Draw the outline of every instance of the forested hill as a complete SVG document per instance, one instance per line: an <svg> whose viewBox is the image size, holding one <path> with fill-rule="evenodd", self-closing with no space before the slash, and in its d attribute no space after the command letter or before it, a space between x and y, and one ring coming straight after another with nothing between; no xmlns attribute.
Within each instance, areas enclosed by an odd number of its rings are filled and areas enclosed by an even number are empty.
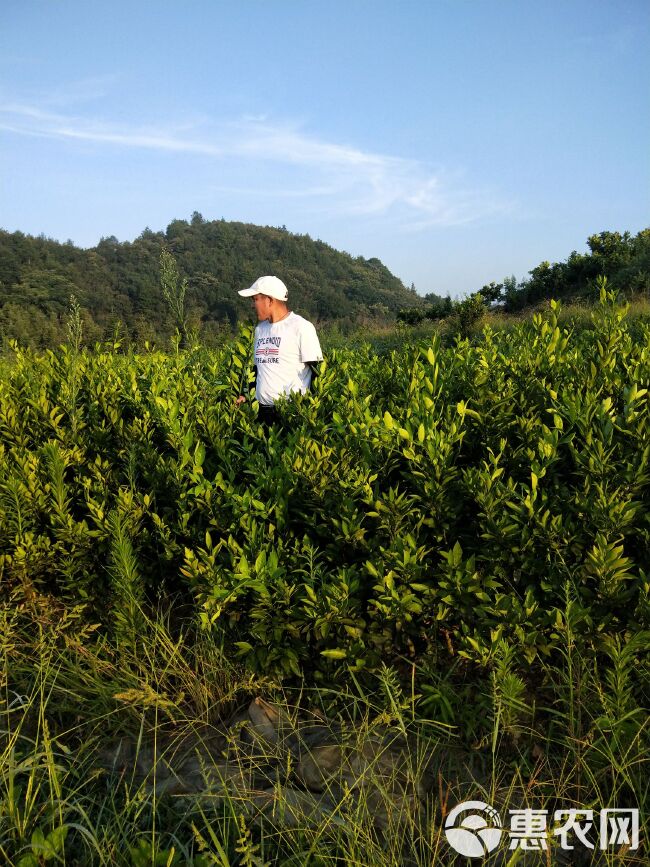
<svg viewBox="0 0 650 867"><path fill-rule="evenodd" d="M566 261L552 264L546 260L530 271L529 276L518 283L514 275L499 283L492 281L459 303L432 293L424 295L425 305L406 307L398 313L398 319L414 326L426 319L438 320L454 315L466 322L475 321L491 306L506 313L533 310L541 303L553 299L568 302L580 301L589 304L599 298L598 278L606 278L610 288L629 297L650 294L650 227L634 235L629 232L604 231L587 238L588 253L572 252Z"/></svg>
<svg viewBox="0 0 650 867"><path fill-rule="evenodd" d="M650 229L646 228L634 235L629 232L605 231L590 236L587 240L588 253L581 253L573 251L565 262L555 263L544 261L530 271L530 277L517 284L513 277L502 284L493 283L480 290L489 300L502 300L506 311L512 312L536 305L541 301L552 298L565 300L593 298L596 279L600 276L607 277L611 287L630 294L650 291Z"/></svg>
<svg viewBox="0 0 650 867"><path fill-rule="evenodd" d="M109 337L121 321L122 332L139 342L160 339L172 331L160 285L159 253L165 247L176 257L180 275L188 280L186 305L191 327L199 328L206 340L223 328L231 329L241 318L250 318L250 301L239 298L236 292L264 274L276 274L288 284L292 308L317 322L340 320L357 324L369 317L390 315L402 307L419 303L414 290L409 290L377 259L354 258L306 235L295 235L283 229L223 221L206 221L196 212L190 221L174 220L163 233L146 230L133 242L119 242L115 237L103 238L96 247L86 250L44 238L0 231L0 331L4 339L15 339L36 346L52 346L65 339L65 319L71 293L75 295L83 310L86 336L91 340Z"/></svg>

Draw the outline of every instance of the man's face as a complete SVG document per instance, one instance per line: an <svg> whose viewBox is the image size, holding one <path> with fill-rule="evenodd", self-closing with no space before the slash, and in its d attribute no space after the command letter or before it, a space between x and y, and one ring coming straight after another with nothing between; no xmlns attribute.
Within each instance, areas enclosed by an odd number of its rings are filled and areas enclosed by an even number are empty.
<svg viewBox="0 0 650 867"><path fill-rule="evenodd" d="M263 321L270 318L272 309L272 299L268 296L261 294L252 295L252 300L256 315L257 315L258 321Z"/></svg>

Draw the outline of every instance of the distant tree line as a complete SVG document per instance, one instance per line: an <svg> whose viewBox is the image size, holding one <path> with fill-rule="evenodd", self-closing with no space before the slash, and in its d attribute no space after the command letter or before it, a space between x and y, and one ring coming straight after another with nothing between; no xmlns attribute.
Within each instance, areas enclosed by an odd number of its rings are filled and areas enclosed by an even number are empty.
<svg viewBox="0 0 650 867"><path fill-rule="evenodd" d="M529 272L529 278L517 283L515 276L487 284L461 302L433 293L418 297L413 284L409 289L376 258L353 257L322 242L278 228L231 222L207 221L196 211L189 220L173 220L163 233L146 228L134 242L120 242L113 236L102 239L96 247L82 250L69 241L63 244L50 239L0 231L0 338L43 348L65 341L70 299L73 295L82 310L84 339L89 342L117 337L138 343L167 341L177 330L184 337L197 332L208 345L232 333L240 320L251 318L250 305L235 292L264 273L276 274L289 285L291 302L301 313L318 322L336 323L343 331L357 330L365 325L400 320L409 324L455 316L465 330L490 305L512 313L552 297L563 299L592 297L597 276L607 276L610 287L632 293L650 291L650 228L637 233L602 232L587 239L589 253L571 253L566 262L551 264L546 260ZM169 311L170 274L160 267L164 250L173 258L176 284L183 295L182 310Z"/></svg>
<svg viewBox="0 0 650 867"><path fill-rule="evenodd" d="M285 229L224 221L207 221L195 211L190 220L173 220L163 233L146 228L134 242L119 242L114 236L104 238L92 249L79 249L70 242L62 244L51 239L0 231L0 333L5 338L43 348L65 340L67 311L71 295L75 295L83 311L85 340L91 342L117 335L138 343L168 339L179 326L179 309L172 316L163 291L169 276L161 272L161 251L168 250L177 265L179 286L185 286L182 330L199 332L206 343L232 331L241 319L250 319L250 303L238 296L236 291L251 284L257 277L268 273L277 275L289 286L291 302L300 313L318 322L339 322L342 327L355 328L370 320L394 320L398 310L405 305L421 302L413 289L408 289L376 258L353 257L307 235L292 234Z"/></svg>
<svg viewBox="0 0 650 867"><path fill-rule="evenodd" d="M505 278L501 283L491 282L461 301L433 294L425 295L426 306L408 306L398 312L398 319L413 326L427 319L435 320L454 315L461 316L494 306L507 312L517 312L551 298L565 300L596 299L596 278L606 277L611 288L631 294L650 293L650 227L633 236L628 232L621 233L607 231L592 235L587 239L588 253L581 254L573 251L565 262L551 264L546 260L529 272L529 278L518 282L514 276Z"/></svg>

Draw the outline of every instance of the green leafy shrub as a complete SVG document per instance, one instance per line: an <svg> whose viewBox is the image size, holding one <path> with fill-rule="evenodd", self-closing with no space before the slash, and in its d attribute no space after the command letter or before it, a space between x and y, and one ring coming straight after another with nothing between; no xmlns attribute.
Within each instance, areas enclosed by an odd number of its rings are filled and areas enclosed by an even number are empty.
<svg viewBox="0 0 650 867"><path fill-rule="evenodd" d="M251 329L243 329L236 340L216 351L196 347L173 354L118 352L112 345L39 354L17 348L0 376L0 577L3 589L89 603L88 613L112 627L123 642L137 642L139 610L167 597L186 603L200 627L256 671L326 684L370 675L384 663L403 668L433 658L490 671L499 665L504 641L518 659L516 677L546 678L548 664L563 652L567 587L574 604L574 642L595 662L617 636L622 639L650 625L649 429L650 329L646 322L630 324L605 284L590 329L561 325L559 305L503 333L485 329L471 344L464 338L445 348L438 339L377 354L368 347L332 350L311 394L290 399L281 408L286 423L265 433L257 422L254 400L237 407L234 399L250 386Z"/></svg>

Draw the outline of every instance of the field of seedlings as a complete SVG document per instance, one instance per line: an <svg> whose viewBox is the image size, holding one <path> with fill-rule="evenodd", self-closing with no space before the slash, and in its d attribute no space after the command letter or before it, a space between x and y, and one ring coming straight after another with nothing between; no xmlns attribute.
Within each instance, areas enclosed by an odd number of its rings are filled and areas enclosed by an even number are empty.
<svg viewBox="0 0 650 867"><path fill-rule="evenodd" d="M124 351L119 344L82 348L73 328L67 346L40 354L15 347L0 363L0 860L9 864L248 865L466 865L445 836L445 816L462 800L480 800L499 809L505 830L502 845L472 864L646 864L650 777L650 326L603 288L590 326L558 325L559 304L503 331L487 328L471 339L406 341L399 349L379 352L369 346L331 349L312 393L283 405L283 424L266 431L257 423L255 402L234 403L250 386L251 329L220 350ZM597 813L609 807L640 810L640 837L599 846ZM556 811L592 811L591 849L579 839L571 851L552 830ZM508 836L508 810L548 811L548 823L530 839Z"/></svg>

